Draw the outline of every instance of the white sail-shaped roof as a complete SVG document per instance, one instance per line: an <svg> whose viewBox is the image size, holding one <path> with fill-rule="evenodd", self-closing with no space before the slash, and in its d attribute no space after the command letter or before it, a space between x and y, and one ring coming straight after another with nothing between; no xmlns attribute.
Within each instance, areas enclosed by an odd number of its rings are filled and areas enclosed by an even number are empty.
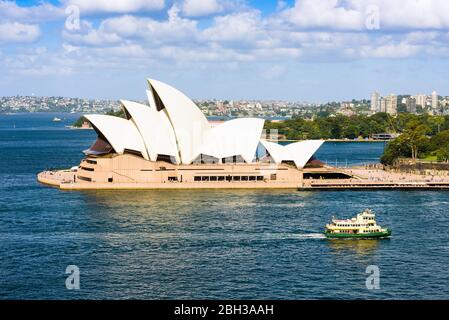
<svg viewBox="0 0 449 320"><path fill-rule="evenodd" d="M297 168L303 168L309 160L315 153L324 142L323 140L310 140L293 143L291 143L285 146L275 143L264 140L260 140L262 144L274 160L276 164L280 164L283 161L293 161Z"/></svg>
<svg viewBox="0 0 449 320"><path fill-rule="evenodd" d="M242 118L228 121L210 129L204 138L200 151L201 154L212 156L220 159L233 156L241 156L247 163L252 162L260 139L264 124L264 119L248 118Z"/></svg>
<svg viewBox="0 0 449 320"><path fill-rule="evenodd" d="M287 151L286 154L290 156L290 159L283 159L288 160L294 161L295 165L299 168L303 168L305 165L320 147L324 142L324 140L305 140L307 141L302 141L294 143L289 144L284 147Z"/></svg>
<svg viewBox="0 0 449 320"><path fill-rule="evenodd" d="M140 152L145 159L149 159L143 140L139 132L133 122L119 117L106 115L85 115L85 118L105 137L116 153L123 154L126 149L138 152Z"/></svg>
<svg viewBox="0 0 449 320"><path fill-rule="evenodd" d="M121 100L123 106L131 117L131 118L141 135L150 158L153 162L157 160L158 155L168 155L173 157L176 159L176 163L179 163L178 153L174 131L164 110L158 112L155 106L149 106L134 102L131 101ZM149 96L149 100L152 100L152 96Z"/></svg>
<svg viewBox="0 0 449 320"><path fill-rule="evenodd" d="M151 90L154 90L153 94L155 98L159 97L167 112L170 121L174 129L181 160L182 164L190 164L200 153L200 149L203 142L203 137L206 135L210 128L208 121L201 111L191 99L178 90L162 82L148 78Z"/></svg>
<svg viewBox="0 0 449 320"><path fill-rule="evenodd" d="M280 164L284 159L285 155L285 147L277 143L271 142L264 140L260 140L261 144L263 145L270 155L273 160L276 164Z"/></svg>

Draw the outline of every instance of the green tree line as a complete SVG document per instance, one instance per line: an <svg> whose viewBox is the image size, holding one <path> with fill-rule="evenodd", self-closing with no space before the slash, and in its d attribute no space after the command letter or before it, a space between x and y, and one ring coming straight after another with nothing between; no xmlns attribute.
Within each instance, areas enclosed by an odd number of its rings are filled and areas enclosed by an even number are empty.
<svg viewBox="0 0 449 320"><path fill-rule="evenodd" d="M443 116L417 115L406 113L402 113L395 117L385 113L378 113L371 116L358 115L350 116L339 115L335 116L321 115L312 120L307 120L300 118L291 119L280 122L267 121L265 125L265 129L277 129L279 134L290 140L315 139L343 139L368 138L377 133L401 133L408 129L411 123L418 123L424 125L428 128L427 134L434 135L439 132L449 129L449 116Z"/></svg>
<svg viewBox="0 0 449 320"><path fill-rule="evenodd" d="M423 159L435 161L448 162L449 160L449 131L446 126L442 128L447 129L441 131L442 125L446 124L441 120L437 120L437 123L431 123L439 128L436 134L429 125L413 121L407 124L407 127L401 135L393 141L389 142L381 159L381 163L388 165L394 164L395 161L400 158L410 158L414 161L418 159Z"/></svg>
<svg viewBox="0 0 449 320"><path fill-rule="evenodd" d="M266 122L265 129L277 129L279 134L289 140L316 139L343 139L368 138L377 133L391 133L400 134L399 137L389 142L381 159L382 164L391 165L399 158L423 159L448 162L449 158L449 116L433 116L425 114L417 115L406 113L401 113L395 117L382 112L371 116L356 115L352 116L329 116L324 113L313 120L307 120L300 118L292 119L280 122Z"/></svg>

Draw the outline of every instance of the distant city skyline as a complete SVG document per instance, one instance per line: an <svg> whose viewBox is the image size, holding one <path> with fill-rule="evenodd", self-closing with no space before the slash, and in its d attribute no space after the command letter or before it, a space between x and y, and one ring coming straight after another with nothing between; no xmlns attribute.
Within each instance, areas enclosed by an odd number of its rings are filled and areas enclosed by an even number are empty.
<svg viewBox="0 0 449 320"><path fill-rule="evenodd" d="M32 0L0 1L0 96L29 95L74 97L96 99L115 99L144 100L145 78L150 77L169 82L195 99L266 100L301 101L315 103L368 99L374 90L387 95L391 93L416 95L420 93L430 95L434 91L445 94L449 81L449 2L442 0L415 2L403 0L340 1L334 0L269 0L265 1L245 0L136 0L129 1L71 0L50 1Z"/></svg>
<svg viewBox="0 0 449 320"><path fill-rule="evenodd" d="M440 94L434 90L431 94L424 94L420 93L413 95L401 95L391 94L383 97L378 91L373 91L371 95L370 104L370 113L385 112L391 115L396 115L400 112L398 106L401 105L406 108L401 111L415 114L420 113L426 113L434 115L445 115L449 114L449 97ZM398 101L400 95L402 97L401 101ZM418 107L420 108L420 112L418 112Z"/></svg>
<svg viewBox="0 0 449 320"><path fill-rule="evenodd" d="M261 100L205 99L194 99L195 103L206 116L240 117L287 118L298 117L306 119L312 119L318 115L331 116L342 115L346 116L361 115L369 116L379 112L384 112L394 116L405 112L414 114L449 115L449 96L439 95L435 90L430 95L422 94L410 95L398 94L391 94L384 96L375 90L370 97L359 100L353 99L342 101L333 101L321 104L308 103L299 101L267 100ZM0 97L0 114L23 112L38 112L105 113L112 110L117 111L121 109L119 100L85 99L80 98L60 97L16 96L10 97ZM147 103L145 99L135 101L141 103Z"/></svg>

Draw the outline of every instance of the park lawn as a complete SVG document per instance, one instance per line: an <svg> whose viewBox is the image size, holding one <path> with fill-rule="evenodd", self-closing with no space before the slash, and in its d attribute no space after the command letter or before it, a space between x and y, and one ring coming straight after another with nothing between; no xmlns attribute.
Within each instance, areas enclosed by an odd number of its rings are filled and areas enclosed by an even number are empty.
<svg viewBox="0 0 449 320"><path fill-rule="evenodd" d="M428 161L432 161L437 162L438 160L436 155L427 155L426 157L419 159L421 160Z"/></svg>

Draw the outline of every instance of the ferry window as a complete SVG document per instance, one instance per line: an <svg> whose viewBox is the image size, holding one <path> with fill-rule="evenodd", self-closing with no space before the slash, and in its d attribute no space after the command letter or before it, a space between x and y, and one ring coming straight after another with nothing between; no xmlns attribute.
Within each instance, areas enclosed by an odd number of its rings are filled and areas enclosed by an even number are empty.
<svg viewBox="0 0 449 320"><path fill-rule="evenodd" d="M277 178L277 174L271 174L270 176L270 180L276 180Z"/></svg>
<svg viewBox="0 0 449 320"><path fill-rule="evenodd" d="M178 181L178 178L175 176L170 176L169 178L168 176L168 181Z"/></svg>
<svg viewBox="0 0 449 320"><path fill-rule="evenodd" d="M195 176L194 179L194 181L201 181L201 177L199 176Z"/></svg>
<svg viewBox="0 0 449 320"><path fill-rule="evenodd" d="M226 178L226 181L231 181L232 178L229 174Z"/></svg>
<svg viewBox="0 0 449 320"><path fill-rule="evenodd" d="M217 181L217 176L211 176L210 179L210 181Z"/></svg>
<svg viewBox="0 0 449 320"><path fill-rule="evenodd" d="M202 181L209 181L209 177L207 176L202 176Z"/></svg>
<svg viewBox="0 0 449 320"><path fill-rule="evenodd" d="M263 176L257 176L257 181L262 181L263 180Z"/></svg>
<svg viewBox="0 0 449 320"><path fill-rule="evenodd" d="M112 178L108 178L108 182L113 182L113 178L111 177Z"/></svg>
<svg viewBox="0 0 449 320"><path fill-rule="evenodd" d="M249 179L251 181L255 181L256 179L256 177L254 176L250 176Z"/></svg>
<svg viewBox="0 0 449 320"><path fill-rule="evenodd" d="M233 181L240 181L240 176L233 176Z"/></svg>
<svg viewBox="0 0 449 320"><path fill-rule="evenodd" d="M224 178L226 177L222 176L218 176L218 181L224 181L225 179Z"/></svg>
<svg viewBox="0 0 449 320"><path fill-rule="evenodd" d="M243 181L248 181L248 176L242 176L241 179Z"/></svg>

